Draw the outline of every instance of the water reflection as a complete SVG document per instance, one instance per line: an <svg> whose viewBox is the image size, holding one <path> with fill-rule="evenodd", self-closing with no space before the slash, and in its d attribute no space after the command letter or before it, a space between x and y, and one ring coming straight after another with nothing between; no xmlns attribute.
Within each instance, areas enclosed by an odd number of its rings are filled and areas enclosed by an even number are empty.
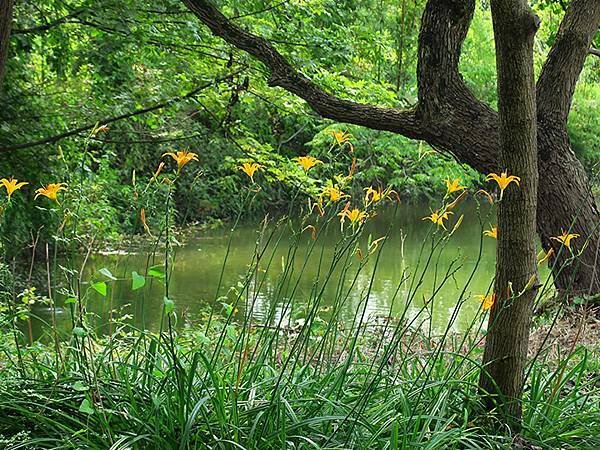
<svg viewBox="0 0 600 450"><path fill-rule="evenodd" d="M248 285L248 297L238 306L240 318L249 307L254 322L264 322L266 317L271 317L271 325L290 326L310 308L317 292L321 293L320 316L327 320L329 309L338 304L341 320L351 322L358 314L369 320L382 316L400 317L409 303L405 316L407 320L425 320L424 326L440 331L445 328L460 298L464 300L453 327L457 331L469 326L480 305L473 295L487 292L492 282L495 263L495 240L482 237L482 227L487 228L492 217L481 225L475 203L464 203L454 218L464 213L464 221L443 250L428 258L432 241L427 236L432 224L421 220L429 211L427 206L402 205L397 211L389 207L366 224L363 249L369 236L375 239L390 233L382 248L378 263L373 258L359 270L360 260L354 256L348 258L349 270L343 270L344 261L338 261L336 269L327 275L334 258L340 231L336 221L313 246L309 231L302 236L291 265L290 236L284 227L276 232L260 263L258 272ZM190 233L180 247L176 248L169 297L174 301L179 315L195 316L216 302L216 311L220 313L221 302L230 303L233 296L229 289L242 289L254 252L259 230L258 224L244 224L234 231L229 255L223 268L230 232L226 229ZM120 281L110 282L107 298L88 290L87 310L95 315L93 322L101 333L108 331L107 324L112 309L116 315L128 313L136 326L156 330L159 326L164 295L164 285L160 280L149 278L145 286L135 292L131 288L131 271L145 274L147 265L160 264L162 255L133 254L129 255L93 255L87 265L88 276L107 266ZM57 317L63 329L70 329L70 313L64 304ZM223 271L223 279L218 294L215 289ZM47 311L38 310L40 317L50 316ZM485 217L488 210L479 213Z"/></svg>

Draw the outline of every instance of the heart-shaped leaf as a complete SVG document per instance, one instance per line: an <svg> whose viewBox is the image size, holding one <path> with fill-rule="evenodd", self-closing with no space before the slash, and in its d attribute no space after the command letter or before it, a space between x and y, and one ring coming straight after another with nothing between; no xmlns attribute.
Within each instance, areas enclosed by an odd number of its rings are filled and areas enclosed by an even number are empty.
<svg viewBox="0 0 600 450"><path fill-rule="evenodd" d="M102 281L102 282L91 283L91 287L95 290L101 295L105 297L107 294L107 285L106 283Z"/></svg>
<svg viewBox="0 0 600 450"><path fill-rule="evenodd" d="M146 281L145 277L141 275L135 271L133 271L132 274L132 290L136 290L141 288L145 285Z"/></svg>

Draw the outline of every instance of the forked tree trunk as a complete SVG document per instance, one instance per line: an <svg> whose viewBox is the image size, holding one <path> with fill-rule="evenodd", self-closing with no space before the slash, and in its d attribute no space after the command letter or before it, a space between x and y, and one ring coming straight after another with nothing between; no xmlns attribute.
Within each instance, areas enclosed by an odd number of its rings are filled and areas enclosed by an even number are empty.
<svg viewBox="0 0 600 450"><path fill-rule="evenodd" d="M499 124L497 113L476 98L465 83L458 69L462 44L467 34L475 7L475 0L428 0L421 20L417 73L419 99L415 108L402 110L358 103L337 97L326 92L298 70L265 39L253 34L225 17L210 0L182 0L197 17L217 35L263 62L270 70L269 85L281 87L302 98L317 112L326 118L401 134L407 137L426 141L435 148L448 153L482 173L497 172L504 168L499 156ZM592 39L600 24L600 0L571 0L537 84L537 113L540 186L538 200L538 232L546 250L553 246L557 254L560 246L550 238L570 229L582 236L575 243L576 250L584 250L578 262L555 274L555 284L558 289L570 292L600 292L600 271L596 268L600 251L600 215L590 191L589 182L581 163L577 160L571 150L566 129L566 121L576 83L583 66ZM563 252L554 266L561 267L569 255Z"/></svg>
<svg viewBox="0 0 600 450"><path fill-rule="evenodd" d="M501 164L510 174L521 177L520 187L509 185L499 203L496 278L494 292L496 299L490 314L480 384L488 409L497 408L506 419L512 428L518 428L521 416L521 396L524 378L524 366L526 361L531 317L537 288L537 268L535 238L536 234L536 209L538 182L535 86L533 64L533 44L538 21L528 6L526 0L492 0L491 5L495 40L498 89L500 156Z"/></svg>

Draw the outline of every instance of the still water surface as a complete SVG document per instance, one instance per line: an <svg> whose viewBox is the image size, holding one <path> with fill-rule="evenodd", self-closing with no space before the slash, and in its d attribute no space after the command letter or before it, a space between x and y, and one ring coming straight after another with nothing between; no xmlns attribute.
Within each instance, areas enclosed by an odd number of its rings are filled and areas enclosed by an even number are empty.
<svg viewBox="0 0 600 450"><path fill-rule="evenodd" d="M359 259L353 255L348 261L353 265L342 280L341 264L325 284L326 273L333 261L335 245L341 235L337 219L323 236L318 239L305 265L305 260L312 243L310 229L300 239L292 266L294 270L283 294L274 295L289 260L290 239L288 231L276 232L272 241L281 236L278 246L269 245L261 263L257 281L253 280L250 287L253 320L262 323L272 310L271 325L283 317L283 325L293 325L314 296L314 292L322 291L320 309L325 313L337 299L344 302L339 316L342 321L351 321L359 310L371 321L383 316L400 316L409 302L407 317L413 318L435 291L435 296L428 306L433 314L425 324L440 332L445 328L464 289L462 307L452 327L457 331L467 328L479 310L480 302L473 296L488 293L494 273L496 240L482 237L482 226L488 228L496 219L487 210L479 212L485 222L480 223L476 204L466 203L459 206L449 222L451 227L461 213L465 216L461 225L441 252L436 253L424 271L424 263L428 257L431 240L432 223L421 219L430 212L427 205L401 205L397 210L389 207L367 222L362 249L366 252L368 235L375 239L389 234L375 265L375 254L358 274ZM254 252L260 226L257 222L240 225L232 232L227 228L205 231L191 231L176 250L168 297L173 300L179 318L196 316L212 304L217 304L216 311L221 312L221 302L232 302L236 295L223 299L230 287L238 287L243 284ZM165 293L164 283L150 278L143 288L133 291L131 284L131 271L145 274L148 266L161 263L161 251L153 257L143 252L126 255L93 255L88 262L86 272L97 279L105 279L97 271L106 266L119 280L108 282L108 295L104 297L87 288L87 310L94 314L93 323L98 327L97 332L106 333L110 309L120 311L112 317L129 314L134 325L156 330L159 326ZM69 308L58 309L57 320L65 331L71 328ZM415 294L410 289L412 278L422 281ZM285 307L291 296L294 306L293 317ZM243 298L238 305L238 317L246 312ZM232 236L230 251L223 268L230 236ZM222 269L223 275L220 292L216 292ZM39 309L38 314L47 319L50 314ZM449 270L453 276L445 276Z"/></svg>

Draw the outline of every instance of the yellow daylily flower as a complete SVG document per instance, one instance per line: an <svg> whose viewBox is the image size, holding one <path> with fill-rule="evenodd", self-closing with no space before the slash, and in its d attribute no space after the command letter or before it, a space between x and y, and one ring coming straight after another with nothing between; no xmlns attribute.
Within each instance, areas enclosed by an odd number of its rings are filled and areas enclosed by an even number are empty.
<svg viewBox="0 0 600 450"><path fill-rule="evenodd" d="M353 146L350 141L354 137L349 133L342 131L328 130L327 133L331 134L334 140L334 145L338 145L340 146L344 144L348 144L351 150L353 150Z"/></svg>
<svg viewBox="0 0 600 450"><path fill-rule="evenodd" d="M447 194L450 194L459 191L465 190L467 188L463 186L460 186L460 180L457 178L451 181L449 180L451 179L447 178L446 177L445 182L447 189Z"/></svg>
<svg viewBox="0 0 600 450"><path fill-rule="evenodd" d="M481 301L482 303L482 309L485 311L489 310L494 304L496 300L496 297L495 292L494 294L486 295L476 295L475 297Z"/></svg>
<svg viewBox="0 0 600 450"><path fill-rule="evenodd" d="M538 259L543 253L544 256L540 259L539 259L537 264L540 265L544 263L549 260L549 259L554 253L554 249L552 248L550 248L547 253L542 250L538 255Z"/></svg>
<svg viewBox="0 0 600 450"><path fill-rule="evenodd" d="M340 220L342 225L347 217L351 224L359 223L364 221L369 215L364 211L358 210L360 209L355 208L351 210L347 207L337 215L341 217Z"/></svg>
<svg viewBox="0 0 600 450"><path fill-rule="evenodd" d="M318 164L323 164L322 161L318 160L318 159L311 156L305 156L301 157L298 157L297 160L299 164L303 167L307 173L310 169Z"/></svg>
<svg viewBox="0 0 600 450"><path fill-rule="evenodd" d="M445 211L441 213L437 210L436 211L432 211L430 215L422 218L422 220L429 220L434 223L443 228L446 229L446 228L443 221L449 219L449 215L453 214L453 212Z"/></svg>
<svg viewBox="0 0 600 450"><path fill-rule="evenodd" d="M567 232L563 230L562 234L559 236L549 238L551 239L561 243L563 245L570 249L571 249L571 240L580 237L580 235L579 234L571 233L567 233Z"/></svg>
<svg viewBox="0 0 600 450"><path fill-rule="evenodd" d="M511 182L513 182L519 186L521 181L520 177L512 175L508 176L506 171L504 171L499 175L495 173L491 173L487 175L486 180L490 181L491 180L495 181L498 185L501 191L500 198L502 198L504 190L506 189Z"/></svg>
<svg viewBox="0 0 600 450"><path fill-rule="evenodd" d="M37 199L40 195L44 196L57 203L58 203L57 195L60 190L66 190L65 183L51 183L36 190L36 194L35 199Z"/></svg>
<svg viewBox="0 0 600 450"><path fill-rule="evenodd" d="M366 191L365 198L365 203L367 204L376 203L380 201L384 198L385 198L385 191L383 191L380 187L376 190L371 187L370 187L363 189Z"/></svg>
<svg viewBox="0 0 600 450"><path fill-rule="evenodd" d="M251 178L252 182L254 182L253 177L254 173L262 167L260 164L252 162L253 163L245 163L238 167L240 170L244 172L247 176Z"/></svg>
<svg viewBox="0 0 600 450"><path fill-rule="evenodd" d="M198 158L196 153L185 150L186 151L168 152L163 154L162 157L171 156L177 163L178 171L182 169L186 164L193 160L198 162Z"/></svg>
<svg viewBox="0 0 600 450"><path fill-rule="evenodd" d="M490 237L494 239L497 239L498 237L498 231L496 226L492 226L490 230L485 230L483 233L484 236Z"/></svg>
<svg viewBox="0 0 600 450"><path fill-rule="evenodd" d="M336 202L340 200L344 197L346 196L343 191L342 192L339 188L330 186L327 186L323 188L323 195L329 196L329 200L332 202Z"/></svg>
<svg viewBox="0 0 600 450"><path fill-rule="evenodd" d="M9 200L10 199L12 194L17 190L28 184L28 182L19 182L15 179L11 177L10 179L2 178L0 182L6 189Z"/></svg>

